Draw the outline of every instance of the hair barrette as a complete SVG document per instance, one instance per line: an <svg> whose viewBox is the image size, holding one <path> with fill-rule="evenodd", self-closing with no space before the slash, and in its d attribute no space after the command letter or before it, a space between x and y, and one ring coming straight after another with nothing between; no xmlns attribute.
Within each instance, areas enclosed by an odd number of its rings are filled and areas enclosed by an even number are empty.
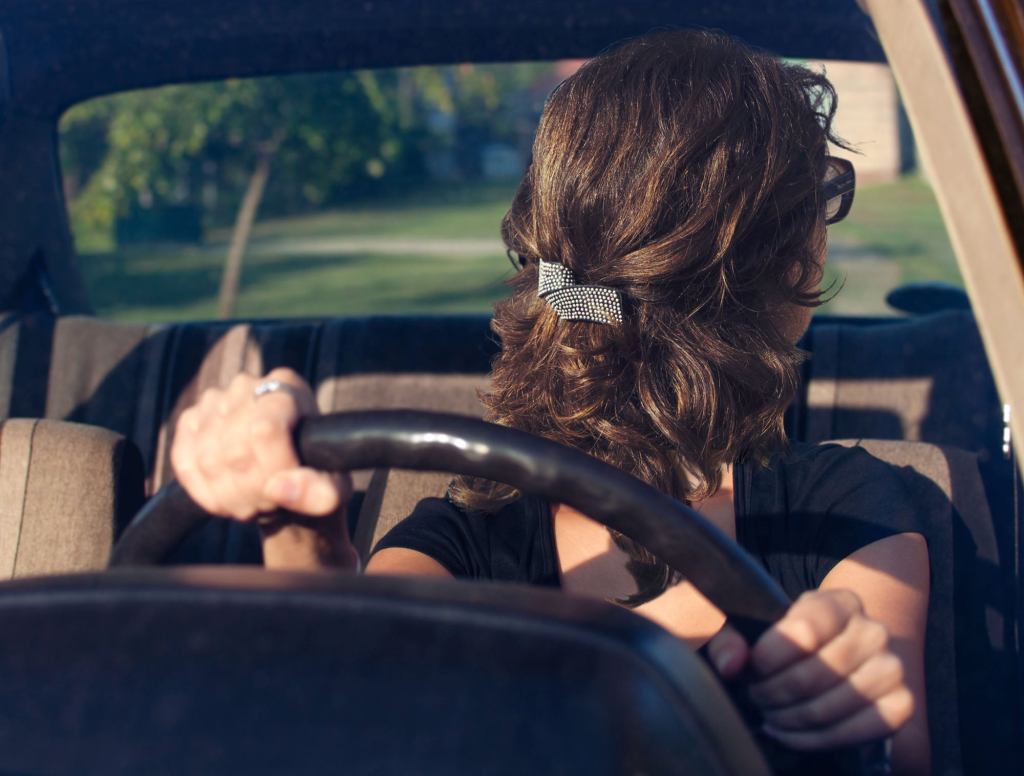
<svg viewBox="0 0 1024 776"><path fill-rule="evenodd" d="M622 295L617 289L596 285L579 285L572 270L560 263L539 260L538 296L546 301L554 310L560 319L618 325L623 322Z"/></svg>

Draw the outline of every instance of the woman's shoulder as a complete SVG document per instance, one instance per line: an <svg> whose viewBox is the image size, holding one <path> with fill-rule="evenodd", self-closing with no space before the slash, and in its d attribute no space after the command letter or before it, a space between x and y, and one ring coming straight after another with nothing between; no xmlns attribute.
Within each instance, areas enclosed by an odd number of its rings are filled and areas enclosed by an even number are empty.
<svg viewBox="0 0 1024 776"><path fill-rule="evenodd" d="M834 442L813 443L809 442L794 441L789 444L787 449L776 453L771 459L772 463L776 463L788 466L807 466L857 462L862 465L869 460L877 464L888 465L857 444L849 444Z"/></svg>
<svg viewBox="0 0 1024 776"><path fill-rule="evenodd" d="M898 469L860 447L828 444L793 444L790 449L775 456L763 466L751 466L745 509L738 510L737 519L754 552L761 556L780 579L791 595L816 587L836 563L873 542L902 533L924 533L923 521Z"/></svg>
<svg viewBox="0 0 1024 776"><path fill-rule="evenodd" d="M898 469L894 466L876 457L860 446L834 443L820 443L816 444L795 442L787 450L774 455L763 469L762 474L784 481L791 496L799 496L821 505L838 506L859 492L879 494L884 492L886 496L906 497L907 493Z"/></svg>

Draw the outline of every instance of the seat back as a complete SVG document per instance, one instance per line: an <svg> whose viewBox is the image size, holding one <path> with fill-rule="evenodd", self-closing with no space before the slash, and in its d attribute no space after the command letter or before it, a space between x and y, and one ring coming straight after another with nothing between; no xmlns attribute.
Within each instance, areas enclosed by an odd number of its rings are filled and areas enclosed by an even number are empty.
<svg viewBox="0 0 1024 776"><path fill-rule="evenodd" d="M741 719L703 661L669 633L641 617L608 604L507 585L486 586L436 580L285 574L237 568L120 573L0 585L0 618L7 634L0 642L0 772L9 773L177 774L182 773L306 774L341 771L347 774L691 774L705 776L755 776L768 771Z"/></svg>
<svg viewBox="0 0 1024 776"><path fill-rule="evenodd" d="M366 496L359 511L353 538L355 548L365 561L384 535L398 522L412 513L420 499L441 498L455 475L450 472L416 472L405 469L376 469L367 485ZM437 376L429 375L410 377L381 375L368 380L374 384L371 390L357 392L350 409L432 409L436 412L451 413L479 418L483 416L483 407L479 399L480 392L486 389L488 380L484 375Z"/></svg>
<svg viewBox="0 0 1024 776"><path fill-rule="evenodd" d="M8 318L0 330L0 417L50 417L103 426L123 435L137 446L143 456L146 495L154 493L170 476L169 453L177 417L208 387L225 387L238 372L259 374L281 366L294 369L313 384L321 411L406 406L473 412L476 388L483 385L496 345L490 336L488 316L365 318L246 323L198 323L152 326L114 323L85 316L52 317L38 313ZM216 520L189 538L174 560L188 562L259 562L259 538L251 527ZM375 472L356 472L353 517L358 515L362 496ZM426 383L435 387L426 394L421 390ZM369 546L373 530L361 542ZM380 505L369 502L375 516Z"/></svg>
<svg viewBox="0 0 1024 776"><path fill-rule="evenodd" d="M0 579L104 568L117 533L142 504L142 465L137 450L121 436L102 428L50 420L14 419L0 423Z"/></svg>
<svg viewBox="0 0 1024 776"><path fill-rule="evenodd" d="M1001 407L976 324L969 312L955 311L867 325L852 325L837 319L815 321L802 344L812 353L806 365L805 388L792 417L791 437L812 443L837 438L860 438L920 441L998 456L1001 439Z"/></svg>
<svg viewBox="0 0 1024 776"><path fill-rule="evenodd" d="M169 477L168 453L176 417L207 387L226 385L238 371L260 373L281 365L295 369L314 384L321 410L398 406L480 413L473 394L483 384L497 346L485 315L414 316L227 323L215 322L152 326L114 323L83 316L54 318L43 312L8 316L0 325L0 417L45 417L98 425L120 433L137 445L143 456L149 495ZM909 439L960 447L981 454L989 498L1001 514L1006 507L1010 469L1000 465L1001 420L999 404L973 319L965 312L948 313L884 322L816 318L803 344L813 354L805 369L805 387L788 414L791 437L807 442L842 437ZM366 491L367 517L359 521L361 547L365 549L411 501L397 498L415 478L402 475L388 487L369 488L372 477L385 477L380 473L357 473L356 491ZM240 529L222 527L208 559L243 560L239 547L259 544L229 541ZM443 477L416 484L418 492L443 492ZM999 537L1003 546L1011 539L1008 528Z"/></svg>
<svg viewBox="0 0 1024 776"><path fill-rule="evenodd" d="M1000 573L1001 556L992 515L989 510L976 455L956 448L892 440L845 440L838 443L859 446L897 468L924 521L931 568L931 577L926 646L927 695L935 774L982 773L1018 773L1023 766L1019 741L1020 698L1008 689L1017 686L1012 629L1012 595Z"/></svg>

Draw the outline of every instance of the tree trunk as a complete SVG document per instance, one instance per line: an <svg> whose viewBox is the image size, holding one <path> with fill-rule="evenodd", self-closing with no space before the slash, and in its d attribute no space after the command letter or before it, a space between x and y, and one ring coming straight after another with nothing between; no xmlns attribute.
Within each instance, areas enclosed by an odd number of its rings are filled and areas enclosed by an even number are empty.
<svg viewBox="0 0 1024 776"><path fill-rule="evenodd" d="M280 133L262 147L237 215L228 252L223 269L218 298L218 317L222 319L233 317L236 302L244 255L259 206L262 200L269 175L272 161L277 152L282 138Z"/></svg>

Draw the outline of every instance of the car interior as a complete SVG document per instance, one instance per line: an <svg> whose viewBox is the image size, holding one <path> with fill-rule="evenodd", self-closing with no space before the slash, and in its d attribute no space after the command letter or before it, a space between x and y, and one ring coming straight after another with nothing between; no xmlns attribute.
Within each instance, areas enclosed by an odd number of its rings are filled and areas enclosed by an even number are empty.
<svg viewBox="0 0 1024 776"><path fill-rule="evenodd" d="M113 548L143 504L172 480L168 456L176 418L208 387L225 387L235 374L291 367L311 382L322 414L369 410L421 410L480 418L490 361L499 347L485 314L405 315L134 324L93 316L81 281L61 193L54 127L65 108L95 95L161 84L274 73L451 62L586 57L615 41L662 25L715 27L790 57L885 61L869 19L855 2L613 3L521 1L499 10L484 1L339 3L274 0L246 14L224 0L139 5L125 0L11 0L0 13L0 162L12 201L0 209L0 620L5 636L0 658L0 773L311 772L334 766L353 773L427 772L448 773L767 773L755 740L701 660L657 627L622 609L534 590L413 580L263 572L257 533L248 525L213 519L198 521L158 568L107 568ZM1004 409L966 292L923 285L892 290L889 301L900 317L816 317L800 346L809 352L799 394L785 418L791 440L859 445L896 467L928 520L932 578L926 659L935 773L1012 773L1021 760L1019 477L1004 444ZM408 468L381 463L357 472L349 523L361 556L422 497L444 495L453 470L431 471L420 455Z"/></svg>

